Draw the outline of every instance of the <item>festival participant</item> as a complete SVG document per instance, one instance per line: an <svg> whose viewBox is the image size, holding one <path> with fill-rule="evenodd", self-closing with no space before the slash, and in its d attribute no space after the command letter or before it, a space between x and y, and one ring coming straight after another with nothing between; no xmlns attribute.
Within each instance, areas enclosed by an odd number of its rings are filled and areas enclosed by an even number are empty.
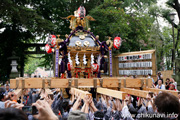
<svg viewBox="0 0 180 120"><path fill-rule="evenodd" d="M86 114L85 113L80 111L81 110L75 110L70 112L67 120L87 120Z"/></svg>
<svg viewBox="0 0 180 120"><path fill-rule="evenodd" d="M171 83L169 78L166 78L166 83L165 81L166 86L165 84L166 90L170 90L169 89Z"/></svg>
<svg viewBox="0 0 180 120"><path fill-rule="evenodd" d="M7 87L5 86L10 86L9 81L5 81L7 82L4 84L5 89Z"/></svg>
<svg viewBox="0 0 180 120"><path fill-rule="evenodd" d="M54 101L53 101L51 106L53 110L53 111L57 111L56 110L60 112L58 113L62 115L63 113L63 108L62 110L63 102L63 98L64 100L62 93L63 92L57 92L57 93L54 97Z"/></svg>
<svg viewBox="0 0 180 120"><path fill-rule="evenodd" d="M169 89L169 90L173 90L178 91L175 89L175 85L172 83L171 82Z"/></svg>
<svg viewBox="0 0 180 120"><path fill-rule="evenodd" d="M9 108L5 109L0 109L0 120L28 120L28 118L26 114L21 110L13 108Z"/></svg>
<svg viewBox="0 0 180 120"><path fill-rule="evenodd" d="M159 73L158 71L157 75L157 79L163 79L163 77L160 71Z"/></svg>
<svg viewBox="0 0 180 120"><path fill-rule="evenodd" d="M156 88L165 90L165 85L162 84L162 80L158 80L158 85L156 85Z"/></svg>
<svg viewBox="0 0 180 120"><path fill-rule="evenodd" d="M180 104L178 98L171 94L166 92L163 92L161 93L155 98L154 103L156 107L156 109L158 112L159 113L165 114L166 116L172 120L173 119L178 119L175 117L178 117L180 113ZM167 116L168 115L170 116Z"/></svg>
<svg viewBox="0 0 180 120"><path fill-rule="evenodd" d="M101 111L96 111L93 116L94 120L103 120L104 116L104 113Z"/></svg>
<svg viewBox="0 0 180 120"><path fill-rule="evenodd" d="M33 116L35 117L33 118L35 118L39 120L60 120L58 118L53 112L49 104L44 100L38 100L37 102L32 104L32 106L35 106L37 108L38 112L38 114Z"/></svg>
<svg viewBox="0 0 180 120"><path fill-rule="evenodd" d="M8 95L7 99L12 101L17 102L18 99L16 94L13 92L9 92Z"/></svg>
<svg viewBox="0 0 180 120"><path fill-rule="evenodd" d="M162 85L163 83L163 75L162 77L161 72L158 72L157 75L157 81L155 83L156 86L158 84L158 80L162 80Z"/></svg>
<svg viewBox="0 0 180 120"><path fill-rule="evenodd" d="M170 78L170 82L174 84L175 85L175 89L177 89L177 82L172 78Z"/></svg>
<svg viewBox="0 0 180 120"><path fill-rule="evenodd" d="M155 83L153 78L151 77L151 73L150 75L149 73L147 78L151 78L152 80L153 85Z"/></svg>
<svg viewBox="0 0 180 120"><path fill-rule="evenodd" d="M165 100L160 100L163 99L162 95L159 99L159 97L162 93L156 96L148 94L146 99L142 98L138 98L134 96L128 95L126 96L125 100L115 99L111 97L103 95L99 98L97 100L90 97L86 96L81 99L83 97L79 94L75 93L71 91L72 100L71 98L72 105L68 99L63 98L62 92L58 91L56 91L57 93L54 98L54 100L51 100L47 94L42 95L44 99L45 100L40 100L40 98L38 98L39 100L34 103L33 106L36 106L38 110L39 115L34 115L33 119L33 115L28 115L29 120L34 120L34 118L41 120L43 119L47 120L54 119L65 120L69 119L74 120L78 119L81 120L114 120L143 120L150 119L146 116L142 116L142 114L146 114L147 113L151 115L159 113L162 113L162 109L170 109L166 111L171 114L172 112L174 112L175 115L178 111L176 110L180 103L175 100L174 99L174 98L178 99L178 98L172 95L167 94L163 94ZM15 107L21 109L23 105L17 103L9 100L4 102L4 108L0 109L5 109L9 107ZM167 108L164 107L163 104L159 105L158 100L159 101L164 102L165 105L167 105ZM171 106L176 106L173 111L172 108ZM60 100L62 103L62 107L59 103ZM152 118L153 120L157 118ZM28 92L32 92L30 91L25 91ZM158 101L156 101L157 97ZM173 119L171 115L171 119ZM172 99L174 100L169 100ZM70 106L73 105L72 107Z"/></svg>
<svg viewBox="0 0 180 120"><path fill-rule="evenodd" d="M19 104L18 103L7 99L5 93L5 89L4 88L0 88L0 109L8 108L14 106L12 107L20 109L25 105ZM13 93L14 95L16 94L14 93Z"/></svg>
<svg viewBox="0 0 180 120"><path fill-rule="evenodd" d="M5 88L0 88L0 108L5 108L4 102L5 100L5 90L6 92Z"/></svg>

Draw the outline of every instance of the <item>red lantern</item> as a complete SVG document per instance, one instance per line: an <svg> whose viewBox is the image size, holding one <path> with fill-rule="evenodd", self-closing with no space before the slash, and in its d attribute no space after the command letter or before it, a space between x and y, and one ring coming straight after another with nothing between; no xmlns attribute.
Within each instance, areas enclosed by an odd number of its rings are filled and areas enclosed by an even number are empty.
<svg viewBox="0 0 180 120"><path fill-rule="evenodd" d="M45 47L45 49L48 54L52 52L52 50L50 46L48 45L50 44L46 44Z"/></svg>
<svg viewBox="0 0 180 120"><path fill-rule="evenodd" d="M72 65L69 61L67 65L68 67L68 71L71 71L72 67Z"/></svg>
<svg viewBox="0 0 180 120"><path fill-rule="evenodd" d="M51 35L51 44L53 48L56 44L56 36L55 35Z"/></svg>
<svg viewBox="0 0 180 120"><path fill-rule="evenodd" d="M84 7L82 6L81 5L78 9L78 15L80 18L84 18L86 14L86 11Z"/></svg>
<svg viewBox="0 0 180 120"><path fill-rule="evenodd" d="M119 49L119 48L121 45L121 38L119 37L115 37L114 40L114 47L115 49Z"/></svg>
<svg viewBox="0 0 180 120"><path fill-rule="evenodd" d="M99 65L94 63L92 66L92 71L94 72L98 72L99 68Z"/></svg>

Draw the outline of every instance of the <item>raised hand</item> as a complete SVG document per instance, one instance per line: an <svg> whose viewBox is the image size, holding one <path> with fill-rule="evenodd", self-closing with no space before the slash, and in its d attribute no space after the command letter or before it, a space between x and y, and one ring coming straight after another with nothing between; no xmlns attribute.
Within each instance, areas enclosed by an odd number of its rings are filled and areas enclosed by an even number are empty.
<svg viewBox="0 0 180 120"><path fill-rule="evenodd" d="M58 118L53 112L49 104L44 100L39 100L35 103L33 103L33 106L37 106L36 107L38 111L38 115L34 115L35 118L39 120L58 120Z"/></svg>
<svg viewBox="0 0 180 120"><path fill-rule="evenodd" d="M25 105L17 103L13 101L7 100L5 103L5 108L14 107L12 108L23 109L21 108Z"/></svg>

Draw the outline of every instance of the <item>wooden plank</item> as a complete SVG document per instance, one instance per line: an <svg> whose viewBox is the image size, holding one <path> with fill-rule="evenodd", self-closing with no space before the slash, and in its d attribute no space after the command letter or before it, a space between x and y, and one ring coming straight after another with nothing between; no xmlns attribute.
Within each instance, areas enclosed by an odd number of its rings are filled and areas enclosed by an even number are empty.
<svg viewBox="0 0 180 120"><path fill-rule="evenodd" d="M75 93L74 94L79 96L80 95L81 95L81 99L84 99L85 95L86 96L92 97L92 94L86 91L80 90L75 88L71 88L71 92Z"/></svg>
<svg viewBox="0 0 180 120"><path fill-rule="evenodd" d="M167 78L172 78L173 72L173 70L167 70L165 71L161 71L162 77L163 75L164 80Z"/></svg>
<svg viewBox="0 0 180 120"><path fill-rule="evenodd" d="M146 98L146 97L149 92L147 91L140 90L128 88L122 88L121 91L128 93L128 94L140 97Z"/></svg>
<svg viewBox="0 0 180 120"><path fill-rule="evenodd" d="M141 81L142 80L138 78L136 79L127 78L126 81L126 87L141 87L142 86Z"/></svg>
<svg viewBox="0 0 180 120"><path fill-rule="evenodd" d="M127 55L131 55L144 54L151 54L155 52L155 50L147 50L145 51L139 51L131 52L123 53L115 57L125 56Z"/></svg>
<svg viewBox="0 0 180 120"><path fill-rule="evenodd" d="M56 78L58 79L51 79L51 88L68 88L69 84L69 83L68 79L60 79Z"/></svg>
<svg viewBox="0 0 180 120"><path fill-rule="evenodd" d="M148 88L152 87L152 85L153 83L151 78L144 78L144 83L143 88L147 88L148 86Z"/></svg>
<svg viewBox="0 0 180 120"><path fill-rule="evenodd" d="M42 79L40 78L27 78L26 80L25 78L25 83L24 88L42 88Z"/></svg>
<svg viewBox="0 0 180 120"><path fill-rule="evenodd" d="M115 78L111 77L113 78L110 77L108 78L103 78L103 85L102 86L107 88L109 87L113 88L111 87L119 87L119 83L118 78Z"/></svg>
<svg viewBox="0 0 180 120"><path fill-rule="evenodd" d="M135 79L131 78L122 78L121 81L121 87L123 88L124 87L135 88L142 87L141 79L142 80L143 80L143 84L144 82L144 80L142 79L138 78Z"/></svg>
<svg viewBox="0 0 180 120"><path fill-rule="evenodd" d="M11 89L15 89L16 87L16 79L10 79L10 87Z"/></svg>
<svg viewBox="0 0 180 120"><path fill-rule="evenodd" d="M97 88L97 93L103 94L109 96L120 99L125 99L125 96L128 94L126 93L121 91L113 90L105 88Z"/></svg>
<svg viewBox="0 0 180 120"><path fill-rule="evenodd" d="M44 88L48 89L48 88L52 87L50 86L51 84L51 78L43 78L44 82ZM50 80L50 81L49 82L49 80Z"/></svg>
<svg viewBox="0 0 180 120"><path fill-rule="evenodd" d="M94 80L92 79L78 79L78 87L84 87L82 86L86 87L89 86L90 87L94 87Z"/></svg>
<svg viewBox="0 0 180 120"><path fill-rule="evenodd" d="M152 73L153 71L152 76L156 76L157 65L156 64L156 54L155 51L152 55L152 60L151 58L152 66Z"/></svg>
<svg viewBox="0 0 180 120"><path fill-rule="evenodd" d="M17 96L18 99L22 94L22 89L16 89L14 92Z"/></svg>
<svg viewBox="0 0 180 120"><path fill-rule="evenodd" d="M33 78L19 78L18 82L18 88L68 88L69 86L69 81L68 79L52 78ZM142 78L131 79L133 78L116 77L118 78L112 77L113 78L109 77L109 78L106 77L101 79L103 79L103 82L102 87L111 88L118 88L119 86L119 80L121 80L121 87L123 87L138 88L142 86L141 79ZM79 88L83 87L87 87L89 88L94 87L94 79L82 79L78 79L78 86ZM11 78L10 83L12 88L16 88L16 81L18 80L12 79ZM70 85L74 87L75 83L75 79L71 78L72 81ZM100 79L96 78L95 79L97 79L97 87L100 86ZM151 85L150 81L148 81L148 85L150 85ZM125 84L124 86L124 82L127 82ZM147 79L142 79L145 80ZM23 82L24 80L24 84ZM151 86L147 86L149 87ZM125 81L124 80L125 78Z"/></svg>
<svg viewBox="0 0 180 120"><path fill-rule="evenodd" d="M24 82L23 84L24 78L21 77L16 80L18 80L18 84L17 88L20 89L24 88Z"/></svg>
<svg viewBox="0 0 180 120"><path fill-rule="evenodd" d="M145 88L146 91L150 91L155 93L158 94L160 93L158 92L167 92L172 94L178 97L178 93L180 92L176 91L170 90L165 90L154 88Z"/></svg>

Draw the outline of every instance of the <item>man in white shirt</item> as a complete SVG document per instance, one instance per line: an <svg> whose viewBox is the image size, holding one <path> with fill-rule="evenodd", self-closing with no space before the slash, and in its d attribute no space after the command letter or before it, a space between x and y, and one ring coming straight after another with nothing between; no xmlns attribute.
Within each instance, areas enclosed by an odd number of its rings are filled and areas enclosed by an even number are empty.
<svg viewBox="0 0 180 120"><path fill-rule="evenodd" d="M165 90L165 85L162 84L162 80L158 80L158 84L157 84L156 88Z"/></svg>

